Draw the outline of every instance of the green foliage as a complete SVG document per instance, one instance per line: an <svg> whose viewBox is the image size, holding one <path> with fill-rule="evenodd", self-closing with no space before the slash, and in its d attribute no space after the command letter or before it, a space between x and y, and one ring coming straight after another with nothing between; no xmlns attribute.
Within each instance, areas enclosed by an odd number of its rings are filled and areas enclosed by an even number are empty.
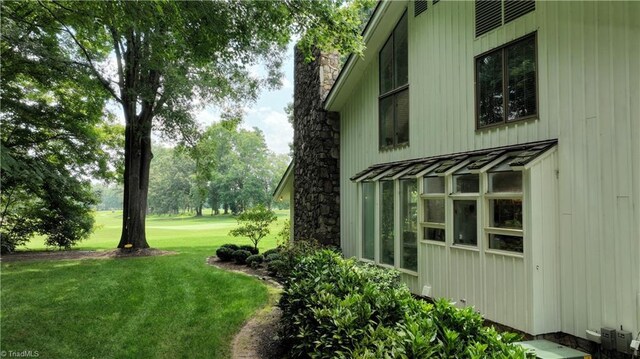
<svg viewBox="0 0 640 359"><path fill-rule="evenodd" d="M279 254L281 250L281 247L277 247L275 248L274 248L267 250L263 252L263 256L266 258L268 256L272 254Z"/></svg>
<svg viewBox="0 0 640 359"><path fill-rule="evenodd" d="M233 257L234 261L238 264L246 264L246 259L252 255L249 251L240 249L233 252Z"/></svg>
<svg viewBox="0 0 640 359"><path fill-rule="evenodd" d="M196 142L198 129L192 113L204 103L226 107L255 100L260 86L279 87L284 49L294 35L303 35L300 47L309 58L314 47L326 50L336 49L344 53L362 53L364 45L359 32L363 8L372 7L372 0L336 1L183 1L177 2L157 0L132 2L96 1L81 2L60 0L30 2L2 1L2 47L3 107L11 97L5 94L13 91L22 99L36 87L43 91L21 104L34 109L26 116L19 115L22 106L16 106L16 114L31 121L28 126L6 126L3 112L3 137L8 137L14 130L51 129L35 140L25 142L25 147L55 139L63 148L48 152L65 163L68 158L77 158L79 148L87 156L82 163L100 151L84 151L96 136L75 130L82 128L90 132L95 128L95 118L102 113L106 97L120 106L126 123L124 140L120 148L124 150L124 192L126 196L121 243L135 243L136 247L147 247L144 225L145 216L131 215L145 211L149 180L152 128L166 138L192 144ZM206 174L201 171L206 165L196 164L195 189L189 193L200 209L205 195ZM59 165L55 170L69 172L68 178L84 178L74 166ZM54 129L68 129L64 124L73 126L74 136L56 136ZM259 77L252 74L252 67L263 64L266 75ZM33 68L31 79L20 78L28 66ZM49 98L49 111L41 111L44 99ZM14 156L15 163L23 163L19 156ZM82 207L85 199L74 198ZM48 158L35 150L29 153ZM12 147L3 143L3 152ZM9 233L2 238L17 237ZM29 182L37 176L26 176Z"/></svg>
<svg viewBox="0 0 640 359"><path fill-rule="evenodd" d="M498 334L495 329L483 327L482 317L471 308L457 309L445 300L439 300L432 304L413 298L406 286L400 283L398 272L379 268L372 265L359 263L354 259L343 259L335 252L324 250L301 259L290 274L280 301L283 312L281 334L291 348L292 357L333 358L485 358L503 358L526 357L523 348L512 344L518 336L508 333Z"/></svg>
<svg viewBox="0 0 640 359"><path fill-rule="evenodd" d="M246 264L251 267L254 268L258 266L263 263L264 259L265 258L261 255L257 254L254 254L246 258Z"/></svg>
<svg viewBox="0 0 640 359"><path fill-rule="evenodd" d="M216 250L216 255L220 260L221 261L225 262L230 261L234 259L234 253L237 249L235 250L231 248L222 246Z"/></svg>
<svg viewBox="0 0 640 359"><path fill-rule="evenodd" d="M290 240L291 230L290 220L286 219L284 222L284 225L277 235L278 242L278 246L287 246Z"/></svg>
<svg viewBox="0 0 640 359"><path fill-rule="evenodd" d="M239 236L248 237L254 245L254 247L257 251L258 244L260 240L270 233L269 225L278 219L273 211L261 205L258 205L245 212L241 213L237 218L239 227L230 231L230 235L237 237Z"/></svg>
<svg viewBox="0 0 640 359"><path fill-rule="evenodd" d="M239 246L239 249L249 251L252 255L256 255L259 253L259 249L253 246L249 245L243 245Z"/></svg>
<svg viewBox="0 0 640 359"><path fill-rule="evenodd" d="M287 272L287 267L285 262L279 259L275 259L268 262L267 263L267 270L270 275L275 277L284 278Z"/></svg>
<svg viewBox="0 0 640 359"><path fill-rule="evenodd" d="M265 262L268 262L266 263L276 260L282 260L282 256L278 253L274 253L266 254L266 252L264 256L265 258Z"/></svg>
<svg viewBox="0 0 640 359"><path fill-rule="evenodd" d="M108 95L99 85L94 83L91 72L77 64L67 61L68 47L59 41L56 31L51 28L32 25L39 20L38 3L2 2L0 54L2 58L0 95L2 105L0 112L2 123L0 130L1 193L0 198L0 243L3 254L37 235L44 236L47 245L67 248L88 237L92 230L93 222L91 207L97 203L88 178L114 178L118 164L110 159L118 154L111 145L119 145L123 134L121 126L113 125L103 110Z"/></svg>
<svg viewBox="0 0 640 359"><path fill-rule="evenodd" d="M234 244L224 244L220 247L224 247L232 249L234 251L240 249L240 247L238 245Z"/></svg>

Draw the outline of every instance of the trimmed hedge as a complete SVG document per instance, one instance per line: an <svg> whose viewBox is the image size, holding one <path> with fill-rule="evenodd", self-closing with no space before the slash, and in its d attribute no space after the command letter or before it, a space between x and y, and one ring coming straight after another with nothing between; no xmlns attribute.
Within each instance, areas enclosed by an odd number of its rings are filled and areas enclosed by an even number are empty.
<svg viewBox="0 0 640 359"><path fill-rule="evenodd" d="M249 251L240 249L233 252L233 257L236 263L242 265L246 264L246 260L251 254Z"/></svg>
<svg viewBox="0 0 640 359"><path fill-rule="evenodd" d="M262 255L258 254L253 254L255 255L250 255L250 256L246 258L246 264L251 267L254 268L258 267L264 260L264 258Z"/></svg>
<svg viewBox="0 0 640 359"><path fill-rule="evenodd" d="M301 259L291 272L279 304L283 311L281 335L289 346L293 357L332 358L522 358L527 355L522 348L511 343L519 339L518 335L510 333L498 333L495 329L483 327L483 318L471 308L457 309L445 300L439 300L432 304L413 298L405 285L400 283L398 272L360 263L353 259L343 259L334 252L324 250Z"/></svg>
<svg viewBox="0 0 640 359"><path fill-rule="evenodd" d="M242 250L249 251L252 255L256 255L259 254L259 249L256 249L254 246L250 245L242 245L237 249Z"/></svg>
<svg viewBox="0 0 640 359"><path fill-rule="evenodd" d="M216 255L220 260L221 261L225 262L233 260L233 254L235 250L229 247L222 246L216 250Z"/></svg>

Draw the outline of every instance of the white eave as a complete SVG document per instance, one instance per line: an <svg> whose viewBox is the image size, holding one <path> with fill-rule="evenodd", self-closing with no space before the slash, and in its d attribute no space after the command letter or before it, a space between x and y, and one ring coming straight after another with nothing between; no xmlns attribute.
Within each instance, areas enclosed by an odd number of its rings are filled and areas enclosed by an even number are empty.
<svg viewBox="0 0 640 359"><path fill-rule="evenodd" d="M293 174L294 164L293 160L292 160L286 170L279 182L273 194L273 199L276 201L289 201L293 190Z"/></svg>
<svg viewBox="0 0 640 359"><path fill-rule="evenodd" d="M396 23L405 11L407 2L403 1L380 1L377 5L362 35L366 46L362 56L351 54L342 69L336 81L332 87L324 103L324 108L329 111L339 111L346 102L350 98L350 94L354 89L369 63L377 57L378 51L387 39ZM391 18L394 21L387 21Z"/></svg>

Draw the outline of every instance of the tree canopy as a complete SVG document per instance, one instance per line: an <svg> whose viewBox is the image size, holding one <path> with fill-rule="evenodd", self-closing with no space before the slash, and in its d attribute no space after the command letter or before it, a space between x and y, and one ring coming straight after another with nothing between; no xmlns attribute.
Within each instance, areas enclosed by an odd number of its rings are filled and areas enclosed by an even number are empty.
<svg viewBox="0 0 640 359"><path fill-rule="evenodd" d="M125 120L123 227L119 247L148 248L144 222L147 208L152 127L168 137L188 142L193 140L196 126L192 115L194 108L206 103L222 106L254 99L260 86L278 86L281 76L280 71L285 47L294 34L304 34L299 46L311 57L313 46L345 52L360 52L364 46L358 30L363 14L360 8L372 5L372 0L336 1L177 1L132 1L80 2L70 1L2 2L3 23L8 18L16 25L16 36L7 41L13 46L34 31L51 35L38 40L30 56L77 69L83 76L68 78L74 85L84 89L86 97L102 97L103 93L120 106ZM250 70L257 65L265 66L267 76L258 77Z"/></svg>
<svg viewBox="0 0 640 359"><path fill-rule="evenodd" d="M45 236L47 244L66 248L89 235L93 224L90 207L96 202L88 178L103 178L113 175L113 166L109 166L110 150L118 144L119 128L103 121L105 114L103 110L107 95L82 68L68 61L64 55L64 45L58 41L56 32L31 25L32 15L26 14L19 19L2 18L0 54L2 58L1 76L2 80L0 117L2 121L0 150L2 171L1 182L2 192L1 196L0 231L2 252L12 251L16 246L26 242L36 234Z"/></svg>

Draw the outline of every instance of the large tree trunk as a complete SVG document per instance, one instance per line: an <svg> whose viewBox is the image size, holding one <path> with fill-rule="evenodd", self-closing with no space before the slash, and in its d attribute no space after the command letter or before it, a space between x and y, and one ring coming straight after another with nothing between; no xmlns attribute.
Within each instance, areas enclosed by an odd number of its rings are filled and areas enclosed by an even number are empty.
<svg viewBox="0 0 640 359"><path fill-rule="evenodd" d="M121 238L117 248L131 248L136 249L149 248L146 238L145 226L149 180L150 163L152 158L151 147L151 118L142 118L132 115L135 119L134 124L128 123L126 127L125 142L124 200L123 207L123 224Z"/></svg>
<svg viewBox="0 0 640 359"><path fill-rule="evenodd" d="M196 211L196 217L202 217L203 215L202 210L203 206L204 205L200 204L198 206L197 204Z"/></svg>

